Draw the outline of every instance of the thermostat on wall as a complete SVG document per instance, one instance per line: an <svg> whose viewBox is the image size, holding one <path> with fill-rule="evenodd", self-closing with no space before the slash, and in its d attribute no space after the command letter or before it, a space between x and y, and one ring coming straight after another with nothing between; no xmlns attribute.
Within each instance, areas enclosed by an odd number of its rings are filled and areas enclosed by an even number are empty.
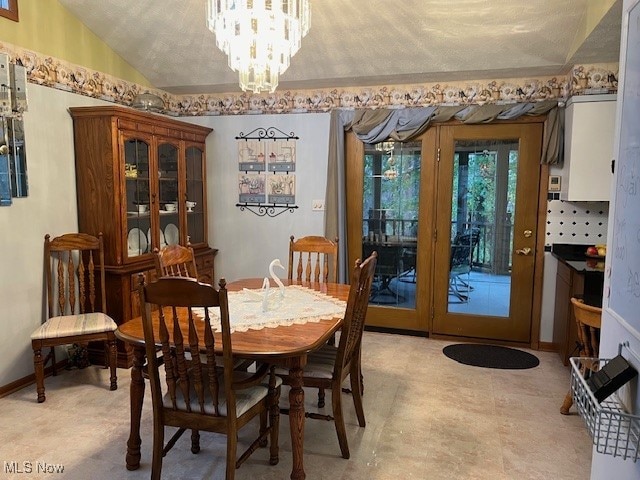
<svg viewBox="0 0 640 480"><path fill-rule="evenodd" d="M561 189L561 176L557 175L551 175L550 177L549 175L548 191L551 192L559 192Z"/></svg>

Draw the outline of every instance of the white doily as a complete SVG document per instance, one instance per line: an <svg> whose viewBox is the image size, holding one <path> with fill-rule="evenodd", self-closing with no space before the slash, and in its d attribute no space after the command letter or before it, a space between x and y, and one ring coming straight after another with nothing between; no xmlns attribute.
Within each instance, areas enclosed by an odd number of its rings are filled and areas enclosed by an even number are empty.
<svg viewBox="0 0 640 480"><path fill-rule="evenodd" d="M259 330L268 327L288 326L294 324L303 324L338 317L343 317L346 309L346 302L335 298L315 290L297 285L285 286L285 297L281 299L277 288L269 300L269 308L267 312L262 311L262 300L254 294L241 291L228 292L230 323L231 332L253 329ZM220 331L219 308L210 308L209 312L213 331ZM194 309L194 313L204 316L204 309Z"/></svg>

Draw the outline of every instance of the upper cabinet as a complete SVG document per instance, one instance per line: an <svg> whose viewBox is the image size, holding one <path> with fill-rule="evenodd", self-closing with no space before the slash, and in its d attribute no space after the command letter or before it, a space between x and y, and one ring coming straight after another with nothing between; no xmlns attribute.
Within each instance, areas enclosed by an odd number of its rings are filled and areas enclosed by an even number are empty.
<svg viewBox="0 0 640 480"><path fill-rule="evenodd" d="M563 177L561 195L561 199L569 201L610 201L610 186L612 177L611 164L613 157L613 150L616 104L616 94L607 94L605 95L595 95L573 96L567 103L565 115L565 131Z"/></svg>

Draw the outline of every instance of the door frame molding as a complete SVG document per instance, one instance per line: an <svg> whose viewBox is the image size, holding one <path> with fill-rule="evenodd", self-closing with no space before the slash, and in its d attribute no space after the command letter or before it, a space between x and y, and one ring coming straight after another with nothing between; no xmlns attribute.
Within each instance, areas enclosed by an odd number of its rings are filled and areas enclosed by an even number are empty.
<svg viewBox="0 0 640 480"><path fill-rule="evenodd" d="M495 344L525 346L538 351L544 343L540 341L542 304L547 208L549 165L539 163L539 172L538 209L537 214L538 228L536 228L534 273L532 300L532 312L529 342L520 342L498 341L494 339L485 339ZM362 200L359 195L349 195L349 190L361 192L363 187L362 175L349 174L349 169L346 169L347 194L346 199L348 237L346 244L348 261L350 266L362 253L359 231L359 222L362 217ZM426 238L425 243L429 245L428 252L423 252L422 261L417 260L420 264L429 268L427 312L423 312L427 321L425 326L421 320L418 328L408 329L398 329L399 333L427 334L430 338L460 340L460 337L433 334L433 304L434 300L433 289L435 272L433 266L435 240L434 236L435 224L435 213L431 222L423 222L424 234ZM347 163L363 161L364 143L357 138L353 131L347 131L345 137L345 159ZM523 116L510 120L497 120L490 124L506 124L537 123L544 124L548 115ZM446 122L434 123L421 136L428 134L439 136L440 126L467 125L459 120L451 120ZM434 209L437 190L437 185L433 176L429 186L432 190L420 207ZM383 331L393 332L397 329L382 326ZM423 162L427 155L438 153L423 151ZM367 327L380 328L367 322ZM481 341L483 339L477 338L473 340ZM436 141L436 152L439 147Z"/></svg>

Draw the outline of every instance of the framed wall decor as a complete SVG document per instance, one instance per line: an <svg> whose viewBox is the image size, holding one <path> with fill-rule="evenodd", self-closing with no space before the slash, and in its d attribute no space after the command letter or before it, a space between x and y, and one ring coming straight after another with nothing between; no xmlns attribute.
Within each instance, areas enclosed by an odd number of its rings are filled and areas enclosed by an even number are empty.
<svg viewBox="0 0 640 480"><path fill-rule="evenodd" d="M287 204L295 204L295 176L288 174L275 174L273 175L268 175L268 202L276 204L282 203Z"/></svg>
<svg viewBox="0 0 640 480"><path fill-rule="evenodd" d="M264 203L266 200L266 177L264 173L240 173L238 178L239 182L239 201L246 203Z"/></svg>
<svg viewBox="0 0 640 480"><path fill-rule="evenodd" d="M238 167L240 172L238 176L239 201L236 205L242 211L247 210L259 216L266 216L274 217L286 211L294 212L298 207L295 203L295 184L296 142L299 138L292 132L287 134L275 127L257 128L247 134L241 133L236 137L238 148Z"/></svg>
<svg viewBox="0 0 640 480"><path fill-rule="evenodd" d="M242 140L238 141L238 155L239 171L265 171L265 142L261 142L258 140L252 139L250 140Z"/></svg>
<svg viewBox="0 0 640 480"><path fill-rule="evenodd" d="M268 163L268 171L273 172L295 172L296 146L296 140L274 140L276 141L266 143L266 156Z"/></svg>
<svg viewBox="0 0 640 480"><path fill-rule="evenodd" d="M18 0L0 0L0 16L4 17L17 22L19 21L18 10Z"/></svg>

